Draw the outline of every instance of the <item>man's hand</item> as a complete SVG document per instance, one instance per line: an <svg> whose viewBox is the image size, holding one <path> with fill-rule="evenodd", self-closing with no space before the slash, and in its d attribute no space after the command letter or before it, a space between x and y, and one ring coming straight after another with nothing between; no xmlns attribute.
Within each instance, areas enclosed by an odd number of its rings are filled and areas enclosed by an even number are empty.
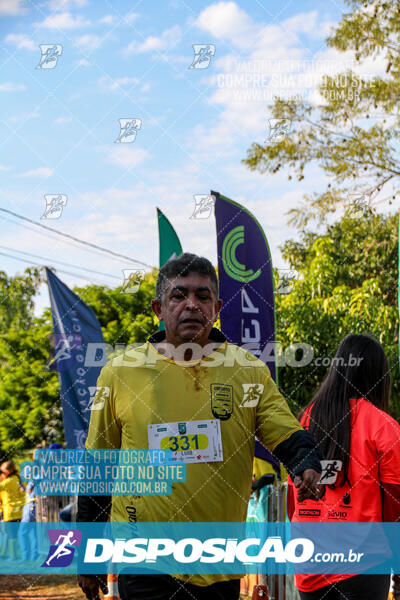
<svg viewBox="0 0 400 600"><path fill-rule="evenodd" d="M81 588L85 595L88 600L100 600L99 591L99 587L104 595L108 593L107 580L107 574L100 574L98 575L77 575L78 584Z"/></svg>
<svg viewBox="0 0 400 600"><path fill-rule="evenodd" d="M400 600L400 575L394 575L392 576L393 588L393 596L394 600Z"/></svg>
<svg viewBox="0 0 400 600"><path fill-rule="evenodd" d="M324 490L324 486L318 483L320 479L321 474L316 471L312 469L307 469L300 475L296 475L293 481L294 485L298 490L297 497L298 501L301 502L307 499L317 500L321 498L323 494Z"/></svg>

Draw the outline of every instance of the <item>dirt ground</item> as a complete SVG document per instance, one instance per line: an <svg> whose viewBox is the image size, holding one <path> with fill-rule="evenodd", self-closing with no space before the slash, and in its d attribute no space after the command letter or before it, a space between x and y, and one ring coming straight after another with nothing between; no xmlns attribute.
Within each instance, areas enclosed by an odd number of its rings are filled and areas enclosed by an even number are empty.
<svg viewBox="0 0 400 600"><path fill-rule="evenodd" d="M0 600L86 600L84 595L76 583L76 575L0 575ZM241 600L248 600L248 596L241 596Z"/></svg>
<svg viewBox="0 0 400 600"><path fill-rule="evenodd" d="M76 576L72 575L0 575L0 600L84 600L85 596L77 585L76 580Z"/></svg>

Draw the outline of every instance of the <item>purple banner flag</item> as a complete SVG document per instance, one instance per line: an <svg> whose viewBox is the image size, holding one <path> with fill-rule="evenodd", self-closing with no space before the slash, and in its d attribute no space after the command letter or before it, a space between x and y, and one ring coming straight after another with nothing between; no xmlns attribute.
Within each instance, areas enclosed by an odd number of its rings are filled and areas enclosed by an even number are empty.
<svg viewBox="0 0 400 600"><path fill-rule="evenodd" d="M266 363L276 382L277 374L275 362L275 317L273 272L269 246L262 227L251 213L241 205L213 191L211 193L215 198L215 209L217 236L218 262L218 271L220 290L220 298L224 301L220 315L221 329L228 341L246 348ZM255 455L274 464L271 454L256 440Z"/></svg>
<svg viewBox="0 0 400 600"><path fill-rule="evenodd" d="M268 243L262 228L254 216L241 205L215 192L211 192L216 198L215 207L218 255L218 270L220 286L220 296L223 301L221 313L221 328L228 341L247 348L267 364L274 379L276 375L275 362L275 325L274 292L272 264Z"/></svg>

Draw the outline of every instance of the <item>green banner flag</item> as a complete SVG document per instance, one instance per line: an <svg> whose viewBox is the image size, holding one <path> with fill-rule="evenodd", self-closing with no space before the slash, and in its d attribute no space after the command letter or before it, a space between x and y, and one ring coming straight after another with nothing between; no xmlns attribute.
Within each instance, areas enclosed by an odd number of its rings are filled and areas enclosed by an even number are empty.
<svg viewBox="0 0 400 600"><path fill-rule="evenodd" d="M169 221L159 208L157 209L159 236L159 267L161 268L168 260L182 254L182 248L178 237L174 229Z"/></svg>
<svg viewBox="0 0 400 600"><path fill-rule="evenodd" d="M174 258L182 253L182 248L178 237L174 229L169 221L159 208L157 208L158 225L159 233L159 268L161 268L166 262L172 258ZM164 326L161 321L158 329L163 330Z"/></svg>

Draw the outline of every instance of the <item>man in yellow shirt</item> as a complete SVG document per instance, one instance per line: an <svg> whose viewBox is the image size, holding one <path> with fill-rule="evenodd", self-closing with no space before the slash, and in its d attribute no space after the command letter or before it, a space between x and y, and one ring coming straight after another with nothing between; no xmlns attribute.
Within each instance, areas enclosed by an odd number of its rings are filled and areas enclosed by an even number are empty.
<svg viewBox="0 0 400 600"><path fill-rule="evenodd" d="M108 388L108 395L96 395L94 405L101 402L101 409L92 411L86 447L90 449L169 448L187 463L186 482L174 483L171 496L116 496L112 498L111 521L168 522L240 522L245 520L250 493L255 435L282 461L296 480L300 500L316 496L321 456L312 438L293 416L271 377L268 367L256 357L226 340L220 331L214 328L221 306L215 269L207 259L186 253L164 265L159 274L152 309L165 326L165 331L156 333L141 347L128 351L108 363L102 370L97 385L99 389ZM202 600L239 599L239 580L237 575L122 575L118 578L121 600L175 599ZM78 521L107 521L109 498L81 496L79 500ZM79 583L89 600L97 600L99 584L104 588L102 576L79 576Z"/></svg>

